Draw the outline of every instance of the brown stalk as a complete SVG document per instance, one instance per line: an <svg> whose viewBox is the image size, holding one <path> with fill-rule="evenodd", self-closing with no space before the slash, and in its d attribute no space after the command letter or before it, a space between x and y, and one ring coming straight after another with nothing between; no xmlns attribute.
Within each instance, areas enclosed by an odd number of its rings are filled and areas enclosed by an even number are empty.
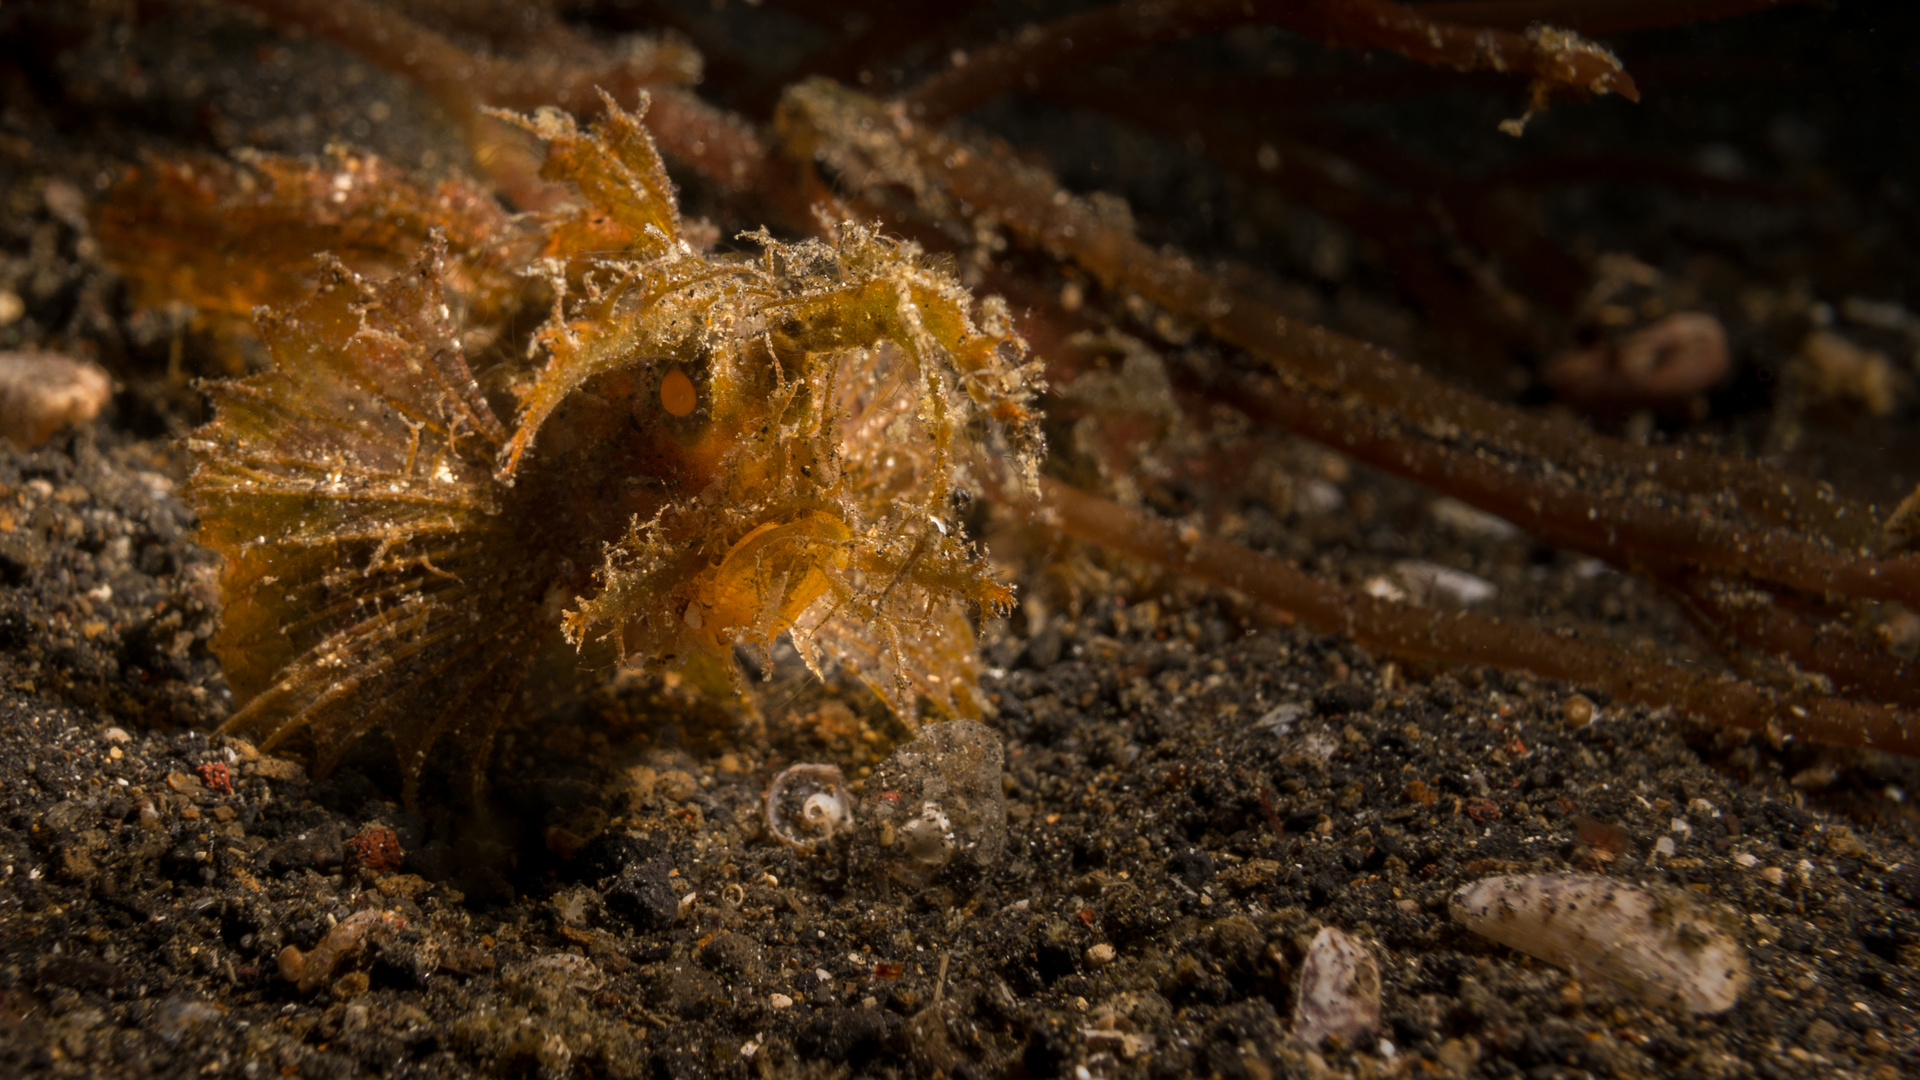
<svg viewBox="0 0 1920 1080"><path fill-rule="evenodd" d="M1535 535L1662 582L1679 595L1684 610L1707 632L1702 646L1720 651L1737 665L1756 652L1829 679L1837 693L1920 708L1920 685L1913 665L1889 654L1869 632L1848 626L1846 604L1826 604L1787 590L1764 590L1727 577L1693 572L1678 558L1657 558L1592 543L1587 533L1526 517L1524 502L1532 479L1492 463L1469 459L1443 462L1450 467L1421 478L1430 486L1458 493L1478 483L1491 502L1506 497L1516 509L1506 517L1533 524ZM1341 448L1357 460L1380 467L1430 461L1431 446L1397 433L1390 421L1343 414L1337 404L1307 392L1291 391L1282 380L1231 373L1209 377L1191 369L1175 369L1189 407L1203 403L1224 404L1279 429L1283 428ZM1091 361L1054 318L1032 317L1022 327L1036 349L1048 357L1050 379L1071 382L1075 374L1092 369ZM1530 489L1549 499L1561 493L1551 484ZM1759 678L1765 665L1752 665ZM1026 295L1016 286L1011 295Z"/></svg>
<svg viewBox="0 0 1920 1080"><path fill-rule="evenodd" d="M1163 94L1118 80L1049 80L1044 94L1050 101L1107 111L1170 140L1197 134L1211 160L1250 183L1272 188L1292 203L1315 211L1347 228L1379 252L1397 287L1441 330L1489 351L1520 337L1524 329L1514 318L1500 318L1496 308L1431 251L1440 229L1437 209L1459 184L1445 184L1428 175L1410 181L1425 184L1421 201L1379 195L1322 163L1321 155L1296 153L1300 144L1279 140L1280 149L1256 135L1240 132L1203 111L1182 108ZM1538 276L1550 284L1578 281L1581 273L1562 256ZM1262 167L1262 152L1278 152L1286 158L1285 168ZM1474 224L1479 215L1455 197L1461 224ZM1489 229L1497 242L1517 236L1518 230ZM1537 251L1526 251L1530 269L1549 259ZM1562 286L1569 300L1575 290Z"/></svg>
<svg viewBox="0 0 1920 1080"><path fill-rule="evenodd" d="M1835 745L1864 746L1910 755L1920 754L1920 718L1910 709L1803 693L1779 692L1728 676L1628 654L1615 648L1528 625L1395 603L1319 580L1259 552L1131 510L1049 479L1042 479L1042 500L1017 508L1035 523L1243 594L1324 631L1347 635L1363 646L1406 658L1492 665L1598 688L1620 700L1651 706L1670 706L1681 713L1724 725Z"/></svg>
<svg viewBox="0 0 1920 1080"><path fill-rule="evenodd" d="M1529 76L1543 86L1585 94L1617 93L1637 101L1638 89L1614 57L1589 43L1454 24L1429 17L1422 10L1382 0L1131 0L1025 29L1013 39L982 49L902 98L916 118L938 125L1002 93L1017 90L1041 70L1051 73L1099 61L1118 52L1213 33L1243 25L1276 25L1337 45L1361 49L1383 48L1419 62L1466 71L1489 70Z"/></svg>
<svg viewBox="0 0 1920 1080"><path fill-rule="evenodd" d="M908 121L904 112L816 82L791 92L781 120L792 150L824 159L854 188L904 185L937 217L954 219L959 205L977 208L1023 243L1077 263L1108 289L1134 292L1270 364L1294 392L1314 394L1274 411L1298 415L1299 429L1342 449L1372 445L1370 461L1395 473L1424 481L1575 547L1610 549L1621 563L1681 561L1746 574L1813 592L1899 600L1920 599L1920 557L1870 558L1864 553L1877 528L1873 510L1837 497L1827 486L1766 467L1687 448L1633 446L1474 396L1441 381L1385 350L1289 317L1175 254L1159 252L1002 148L965 145ZM1370 416L1392 421L1392 436L1370 427ZM1795 530L1824 534L1821 543Z"/></svg>
<svg viewBox="0 0 1920 1080"><path fill-rule="evenodd" d="M1626 446L1474 397L1377 348L1288 318L1176 254L1160 253L1003 149L964 146L907 120L907 112L815 86L799 87L783 108L783 136L802 163L818 155L866 197L889 185L907 186L948 227L976 213L1029 245L1078 262L1109 289L1139 294L1271 364L1279 377L1229 376L1237 406L1536 529L1544 538L1675 583L1705 567L1713 589L1680 588L1723 639L1780 653L1808 670L1826 671L1841 687L1911 704L1904 667L1855 643L1840 647L1837 628L1807 615L1728 601L1742 574L1803 590L1908 600L1920 597L1920 558L1866 559L1878 527L1872 509L1837 498L1823 485L1753 464L1684 449ZM1916 754L1910 710L1763 687L1627 654L1532 627L1389 604L1315 579L1232 543L1196 535L1048 481L1048 525L1243 592L1313 623L1399 655L1515 667L1600 687L1625 700L1670 705L1733 726ZM478 57L406 18L354 0L241 0L280 23L326 36L424 85L463 117L485 104L598 109L598 99L575 100L598 80L636 95L643 84L655 88L649 124L665 151L724 187L767 200L763 213L800 225L806 196L822 194L809 167L788 183L752 126L670 85L671 67L645 71L585 43L570 64ZM1463 67L1507 65L1497 48L1475 60L1458 50L1529 39L1489 31L1465 40L1410 8L1377 0L1305 0L1283 7L1296 24L1318 19L1319 37L1369 47L1396 47L1417 59ZM1164 5L1133 3L1092 13L1113 34L1077 40L1073 59L1188 33L1192 18L1212 12L1229 26L1249 21L1242 4L1193 4L1160 30L1122 22L1121 14L1164 12ZM987 49L979 86L1049 68L1030 34L999 59ZM1535 57L1535 65L1588 60L1618 74L1610 55L1579 50ZM1632 93L1632 81L1601 74L1585 88ZM470 127L478 158L486 162L487 137ZM824 113L796 104L834 98Z"/></svg>
<svg viewBox="0 0 1920 1080"><path fill-rule="evenodd" d="M1810 0L1443 0L1419 5L1420 12L1435 20L1517 30L1539 23L1563 26L1588 34L1605 35L1698 23L1805 3Z"/></svg>
<svg viewBox="0 0 1920 1080"><path fill-rule="evenodd" d="M1683 606L1716 639L1720 650L1737 659L1742 649L1791 664L1800 671L1826 677L1837 694L1867 697L1920 709L1920 666L1888 654L1879 644L1838 619L1819 617L1831 613L1804 610L1814 606L1790 595L1783 596L1710 575L1688 574L1666 577L1667 583L1686 600Z"/></svg>
<svg viewBox="0 0 1920 1080"><path fill-rule="evenodd" d="M1805 540L1796 533L1689 513L1684 499L1670 508L1630 494L1601 493L1567 482L1514 448L1438 440L1397 420L1287 379L1228 374L1218 377L1212 393L1259 419L1332 446L1367 464L1422 483L1514 522L1550 543L1601 558L1624 568L1644 570L1677 565L1714 566L1809 591L1892 598L1915 595L1917 568L1912 557L1882 560L1849 557Z"/></svg>

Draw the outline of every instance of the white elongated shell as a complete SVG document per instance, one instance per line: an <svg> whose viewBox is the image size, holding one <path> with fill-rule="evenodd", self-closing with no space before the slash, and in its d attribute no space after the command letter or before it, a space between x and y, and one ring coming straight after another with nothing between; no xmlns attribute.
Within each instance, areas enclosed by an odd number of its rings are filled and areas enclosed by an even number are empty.
<svg viewBox="0 0 1920 1080"><path fill-rule="evenodd" d="M1719 1013L1733 1006L1750 979L1745 950L1715 915L1676 890L1635 887L1592 875L1559 874L1555 875L1490 877L1463 887L1449 900L1452 918L1478 933L1583 977L1601 976L1616 982L1645 1003L1699 1014Z"/></svg>
<svg viewBox="0 0 1920 1080"><path fill-rule="evenodd" d="M1376 962L1366 947L1334 927L1324 927L1317 933L1303 961L1294 1014L1294 1036L1315 1047L1330 1037L1336 1035L1349 1042L1379 1027L1381 1008L1381 976Z"/></svg>

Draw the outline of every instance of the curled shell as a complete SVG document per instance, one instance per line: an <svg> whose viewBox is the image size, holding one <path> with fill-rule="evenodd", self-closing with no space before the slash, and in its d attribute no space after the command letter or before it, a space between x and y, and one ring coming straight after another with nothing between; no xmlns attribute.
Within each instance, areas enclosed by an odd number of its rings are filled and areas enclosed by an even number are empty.
<svg viewBox="0 0 1920 1080"><path fill-rule="evenodd" d="M788 767L774 779L766 795L766 817L769 831L780 840L803 851L811 851L831 841L835 835L844 833L853 824L853 812L841 770L834 765L802 763Z"/></svg>
<svg viewBox="0 0 1920 1080"><path fill-rule="evenodd" d="M1453 919L1480 934L1585 977L1598 974L1614 981L1645 1003L1704 1015L1731 1009L1750 979L1745 950L1714 915L1674 889L1634 887L1595 875L1561 874L1555 875L1489 877L1456 891L1448 904Z"/></svg>

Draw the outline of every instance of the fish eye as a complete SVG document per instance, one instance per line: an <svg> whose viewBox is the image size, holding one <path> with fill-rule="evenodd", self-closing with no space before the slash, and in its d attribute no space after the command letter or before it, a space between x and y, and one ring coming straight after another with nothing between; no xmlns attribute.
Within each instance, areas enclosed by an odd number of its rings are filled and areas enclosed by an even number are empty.
<svg viewBox="0 0 1920 1080"><path fill-rule="evenodd" d="M683 369L675 368L666 373L660 380L658 393L661 407L670 415L676 417L686 417L693 413L698 403L698 395L692 380Z"/></svg>

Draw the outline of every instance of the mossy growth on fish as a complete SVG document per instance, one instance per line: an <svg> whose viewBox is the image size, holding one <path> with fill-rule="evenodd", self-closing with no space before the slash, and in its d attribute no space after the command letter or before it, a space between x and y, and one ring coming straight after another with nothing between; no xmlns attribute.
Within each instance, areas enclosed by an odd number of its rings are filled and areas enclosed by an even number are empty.
<svg viewBox="0 0 1920 1080"><path fill-rule="evenodd" d="M624 663L687 668L702 685L726 686L737 646L764 653L783 632L817 672L826 658L849 664L898 710L977 714L971 621L1012 601L957 520L971 486L995 481L975 469L984 452L1013 461L1012 482L1032 484L1040 450L1024 348L999 300L976 301L913 246L850 222L830 241L781 242L762 232L732 255L699 251L684 235L670 184L641 118L612 104L592 131L553 111L519 121L549 146L544 175L578 190L571 210L522 220L499 250L519 250L553 296L550 318L532 340L537 363L490 399L462 350L475 336L447 268L478 260L436 233L404 273L373 281L332 260L309 300L259 317L272 371L211 386L214 419L191 438L203 541L224 555L225 624L214 642L241 706L226 725L275 745L307 730L322 773L361 735L383 726L398 744L410 802L435 743L456 739L479 770L501 723L539 712L541 696Z"/></svg>

